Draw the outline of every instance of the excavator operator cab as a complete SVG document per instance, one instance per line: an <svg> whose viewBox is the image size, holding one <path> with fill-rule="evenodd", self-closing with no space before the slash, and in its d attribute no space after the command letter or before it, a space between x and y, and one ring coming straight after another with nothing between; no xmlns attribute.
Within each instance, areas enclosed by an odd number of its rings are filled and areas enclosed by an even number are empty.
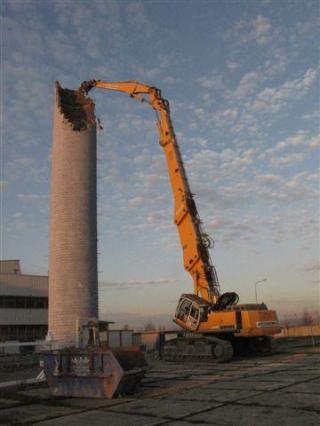
<svg viewBox="0 0 320 426"><path fill-rule="evenodd" d="M207 316L208 305L200 298L192 294L183 294L180 299L176 310L175 317L174 321L179 325L184 328L191 331L196 331L199 327L201 321L204 321Z"/></svg>

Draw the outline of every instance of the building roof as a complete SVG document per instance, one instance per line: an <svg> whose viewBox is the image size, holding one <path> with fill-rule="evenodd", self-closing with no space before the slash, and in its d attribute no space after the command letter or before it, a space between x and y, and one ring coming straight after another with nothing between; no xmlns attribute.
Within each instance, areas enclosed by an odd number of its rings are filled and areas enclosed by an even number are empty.
<svg viewBox="0 0 320 426"><path fill-rule="evenodd" d="M48 297L48 277L46 276L29 275L23 274L14 274L11 273L7 274L0 274L0 295L13 296L25 296L44 297Z"/></svg>
<svg viewBox="0 0 320 426"><path fill-rule="evenodd" d="M48 297L48 276L21 274L20 260L16 259L11 259L9 260L0 260L0 296L25 296L44 297Z"/></svg>
<svg viewBox="0 0 320 426"><path fill-rule="evenodd" d="M18 259L15 259L11 260L0 260L0 274L20 274L21 272L20 266L20 262Z"/></svg>

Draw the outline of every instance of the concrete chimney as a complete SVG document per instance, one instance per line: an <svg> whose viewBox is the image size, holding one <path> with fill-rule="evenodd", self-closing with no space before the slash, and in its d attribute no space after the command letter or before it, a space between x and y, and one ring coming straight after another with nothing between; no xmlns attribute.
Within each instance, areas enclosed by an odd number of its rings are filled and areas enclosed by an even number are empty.
<svg viewBox="0 0 320 426"><path fill-rule="evenodd" d="M60 348L76 345L77 336L77 320L98 316L97 254L97 220L96 197L96 124L93 101L79 91L63 89L57 81L55 88L53 134L51 184L50 224L49 273L49 338L57 341Z"/></svg>

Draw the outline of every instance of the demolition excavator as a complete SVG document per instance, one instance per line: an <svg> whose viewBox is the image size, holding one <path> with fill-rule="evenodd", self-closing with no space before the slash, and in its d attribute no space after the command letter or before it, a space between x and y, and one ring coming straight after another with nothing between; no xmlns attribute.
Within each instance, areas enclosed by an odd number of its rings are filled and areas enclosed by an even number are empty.
<svg viewBox="0 0 320 426"><path fill-rule="evenodd" d="M221 362L230 360L234 354L246 352L265 355L272 352L272 336L281 330L278 321L276 311L268 309L265 304L238 304L239 298L237 294L233 292L221 293L216 270L211 259L209 250L212 245L213 241L204 231L189 184L171 119L169 102L162 97L161 91L157 88L142 84L136 81L116 82L109 82L98 80L82 82L80 89L86 95L92 88L99 88L127 93L131 97L150 104L157 114L157 125L160 137L160 144L163 148L174 200L174 222L177 226L183 253L184 268L192 277L194 289L193 294L182 294L178 303L174 320L184 331L178 338L169 340L164 344L163 357L167 360L214 360Z"/></svg>

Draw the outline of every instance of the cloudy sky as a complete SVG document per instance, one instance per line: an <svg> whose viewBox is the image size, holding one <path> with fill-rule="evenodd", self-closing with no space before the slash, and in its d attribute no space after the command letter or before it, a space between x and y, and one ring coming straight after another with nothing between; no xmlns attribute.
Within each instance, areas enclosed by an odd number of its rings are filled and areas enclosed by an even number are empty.
<svg viewBox="0 0 320 426"><path fill-rule="evenodd" d="M2 212L1 258L21 258L24 271L47 274L48 266L48 211L53 90L55 80L59 80L64 87L75 88L84 80L93 78L111 81L134 79L160 88L171 104L172 117L192 189L207 231L214 237L215 247L212 253L223 291L237 290L242 302L254 302L254 281L267 278L259 287L259 298L284 314L319 307L319 241L318 237L319 185L319 1L299 1L194 1L116 1L110 0L72 1L33 1L1 0L2 88L1 117L2 162L1 166ZM172 222L172 201L163 154L159 145L153 111L123 94L91 91L104 129L99 132L98 176L100 312L102 317L111 317L114 312L128 315L172 316L179 294L192 291L191 279L184 271L176 229Z"/></svg>

